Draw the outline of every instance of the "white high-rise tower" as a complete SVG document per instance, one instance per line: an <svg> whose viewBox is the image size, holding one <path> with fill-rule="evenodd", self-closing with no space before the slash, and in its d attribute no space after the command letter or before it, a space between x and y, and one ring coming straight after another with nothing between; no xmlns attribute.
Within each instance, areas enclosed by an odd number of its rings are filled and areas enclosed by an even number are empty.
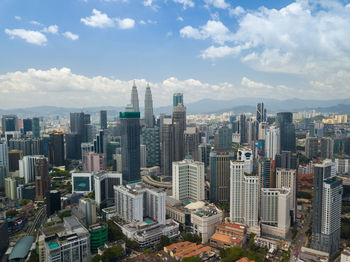
<svg viewBox="0 0 350 262"><path fill-rule="evenodd" d="M153 128L154 126L153 109L153 103L151 90L149 84L147 84L147 86L145 96L145 106L144 119L147 127Z"/></svg>
<svg viewBox="0 0 350 262"><path fill-rule="evenodd" d="M139 104L137 88L135 82L136 81L134 81L132 89L131 98L131 103L133 107L133 111L136 112L140 112L139 108Z"/></svg>

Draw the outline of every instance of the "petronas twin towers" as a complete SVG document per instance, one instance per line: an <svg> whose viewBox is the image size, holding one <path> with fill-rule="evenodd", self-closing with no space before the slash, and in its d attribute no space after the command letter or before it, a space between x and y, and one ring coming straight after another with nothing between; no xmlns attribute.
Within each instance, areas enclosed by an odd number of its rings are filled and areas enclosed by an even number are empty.
<svg viewBox="0 0 350 262"><path fill-rule="evenodd" d="M153 107L153 103L151 90L149 84L147 84L147 86L145 96L145 106L144 111L145 113L144 118L146 126L147 127L154 127ZM139 105L138 93L136 85L134 80L134 83L132 88L131 99L131 103L133 107L133 111L136 112L140 112Z"/></svg>

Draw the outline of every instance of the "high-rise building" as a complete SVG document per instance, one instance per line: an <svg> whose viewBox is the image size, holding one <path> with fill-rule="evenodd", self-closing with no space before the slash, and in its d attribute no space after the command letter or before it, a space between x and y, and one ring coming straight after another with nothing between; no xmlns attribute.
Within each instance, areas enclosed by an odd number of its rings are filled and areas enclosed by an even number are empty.
<svg viewBox="0 0 350 262"><path fill-rule="evenodd" d="M0 139L0 166L6 167L7 171L9 168L9 163L8 150L8 146L6 141L1 141Z"/></svg>
<svg viewBox="0 0 350 262"><path fill-rule="evenodd" d="M297 173L295 169L287 169L277 168L276 171L276 187L279 188L289 188L290 190L290 206L292 222L294 223L296 219L297 211Z"/></svg>
<svg viewBox="0 0 350 262"><path fill-rule="evenodd" d="M280 137L281 141L280 146L281 144L281 150L295 152L296 150L296 142L295 127L293 123L293 113L289 112L279 112L281 113L277 113L277 126L279 127L280 131Z"/></svg>
<svg viewBox="0 0 350 262"><path fill-rule="evenodd" d="M258 132L258 122L251 118L247 122L247 142L250 147L253 148L257 139L258 135L257 130Z"/></svg>
<svg viewBox="0 0 350 262"><path fill-rule="evenodd" d="M274 160L275 160L277 154L280 154L280 130L278 127L272 126L266 130L265 143L265 156Z"/></svg>
<svg viewBox="0 0 350 262"><path fill-rule="evenodd" d="M237 222L246 224L249 226L258 226L259 196L259 177L253 174L244 172L248 163L245 163L248 161L240 160L231 161L230 166L230 218L232 222Z"/></svg>
<svg viewBox="0 0 350 262"><path fill-rule="evenodd" d="M82 170L85 172L97 172L101 171L106 170L107 166L107 163L106 154L97 153L91 152L85 152L83 153L82 164Z"/></svg>
<svg viewBox="0 0 350 262"><path fill-rule="evenodd" d="M19 159L20 161L23 157L23 152L19 150L10 150L8 153L9 166L9 170L10 172L14 172L19 170Z"/></svg>
<svg viewBox="0 0 350 262"><path fill-rule="evenodd" d="M61 210L61 195L59 191L55 190L51 190L46 192L46 209L47 217L49 217L56 212L60 210Z"/></svg>
<svg viewBox="0 0 350 262"><path fill-rule="evenodd" d="M202 162L198 162L191 160L186 159L178 162L173 162L172 182L173 196L176 199L182 201L200 201L205 199L205 180L204 165Z"/></svg>
<svg viewBox="0 0 350 262"><path fill-rule="evenodd" d="M263 158L258 160L258 174L260 178L260 187L263 188L275 188L276 186L275 164L275 161L269 158Z"/></svg>
<svg viewBox="0 0 350 262"><path fill-rule="evenodd" d="M240 139L240 143L243 144L248 142L247 135L246 120L246 116L243 114L240 115L239 124L239 129Z"/></svg>
<svg viewBox="0 0 350 262"><path fill-rule="evenodd" d="M132 112L140 112L139 107L139 103L137 87L136 88L135 80L132 87L131 98Z"/></svg>
<svg viewBox="0 0 350 262"><path fill-rule="evenodd" d="M96 201L88 198L80 198L79 201L78 209L80 213L84 215L85 219L85 225L88 226L95 224L97 222L96 211Z"/></svg>
<svg viewBox="0 0 350 262"><path fill-rule="evenodd" d="M184 104L183 99L183 93L174 93L173 96L173 107L175 107L179 105L180 104L184 105L182 104Z"/></svg>
<svg viewBox="0 0 350 262"><path fill-rule="evenodd" d="M3 115L2 118L2 133L5 134L5 132L10 131L18 131L18 119L16 115Z"/></svg>
<svg viewBox="0 0 350 262"><path fill-rule="evenodd" d="M198 158L196 160L204 163L205 167L209 167L210 160L210 156L211 148L210 144L201 143L198 147Z"/></svg>
<svg viewBox="0 0 350 262"><path fill-rule="evenodd" d="M25 184L27 184L35 181L35 170L36 160L39 159L43 158L45 156L39 155L35 156L24 156L22 160L19 160L19 175L24 178Z"/></svg>
<svg viewBox="0 0 350 262"><path fill-rule="evenodd" d="M83 139L84 135L84 117L85 117L83 112L73 112L75 113L70 113L70 127L71 133L75 133L81 135ZM85 140L84 142L86 142Z"/></svg>
<svg viewBox="0 0 350 262"><path fill-rule="evenodd" d="M239 148L237 154L237 160L241 161L245 161L244 168L244 172L250 174L253 172L253 167L254 157L251 149L243 148Z"/></svg>
<svg viewBox="0 0 350 262"><path fill-rule="evenodd" d="M321 158L328 159L332 159L333 157L333 151L334 143L332 138L330 137L323 137L321 138L320 149L320 154Z"/></svg>
<svg viewBox="0 0 350 262"><path fill-rule="evenodd" d="M100 129L99 132L98 131L94 140L93 139L94 148L94 152L97 153L106 153L106 150L108 139L107 135L105 131L105 130Z"/></svg>
<svg viewBox="0 0 350 262"><path fill-rule="evenodd" d="M223 152L231 151L232 149L232 129L229 128L225 126L224 127L220 127L217 131L215 135L215 150L218 151L225 151Z"/></svg>
<svg viewBox="0 0 350 262"><path fill-rule="evenodd" d="M146 168L147 164L147 158L146 145L142 144L140 146L140 168Z"/></svg>
<svg viewBox="0 0 350 262"><path fill-rule="evenodd" d="M48 167L48 163L46 158L38 158L37 160L36 158L35 171L35 180L36 196L36 200L39 201L43 201L47 193L50 189L50 181Z"/></svg>
<svg viewBox="0 0 350 262"><path fill-rule="evenodd" d="M122 162L122 166L123 180L128 182L137 181L141 179L140 172L140 112L131 112L130 107L127 107L127 112L120 112L121 132L121 144Z"/></svg>
<svg viewBox="0 0 350 262"><path fill-rule="evenodd" d="M161 124L161 130L160 128L161 136L161 171L162 175L167 176L171 176L172 174L172 163L175 159L175 145L174 130L174 126L172 123L172 119L168 118L164 118Z"/></svg>
<svg viewBox="0 0 350 262"><path fill-rule="evenodd" d="M88 193L93 191L94 189L94 173L73 172L72 175L72 193L77 193L88 194Z"/></svg>
<svg viewBox="0 0 350 262"><path fill-rule="evenodd" d="M275 164L276 168L293 169L297 169L298 165L298 158L296 154L291 152L292 151L282 151L281 154L277 155L276 158Z"/></svg>
<svg viewBox="0 0 350 262"><path fill-rule="evenodd" d="M153 107L153 103L151 90L149 84L147 84L145 96L145 109L144 117L145 123L147 128L153 128L154 126L154 122Z"/></svg>
<svg viewBox="0 0 350 262"><path fill-rule="evenodd" d="M234 159L234 152L218 152L210 152L210 202L215 203L228 203L230 199L230 186L228 182L230 178L230 161Z"/></svg>
<svg viewBox="0 0 350 262"><path fill-rule="evenodd" d="M285 238L290 228L291 221L290 218L290 189L286 188L262 188L261 193L261 218L262 228L263 232L272 235Z"/></svg>
<svg viewBox="0 0 350 262"><path fill-rule="evenodd" d="M32 119L32 133L34 138L39 138L40 136L40 122L39 118L36 118L36 117Z"/></svg>
<svg viewBox="0 0 350 262"><path fill-rule="evenodd" d="M64 147L64 133L55 132L50 134L49 143L49 153L49 161L50 165L55 166L62 166L66 163L64 158L65 154Z"/></svg>
<svg viewBox="0 0 350 262"><path fill-rule="evenodd" d="M96 174L95 173L94 178L95 200L97 205L100 209L114 205L114 186L117 186L122 184L122 174L120 173L104 172L100 172Z"/></svg>
<svg viewBox="0 0 350 262"><path fill-rule="evenodd" d="M201 142L201 133L200 133L198 128L196 127L187 127L184 134L184 139L185 155L186 157L191 155L192 159L198 159L198 147Z"/></svg>
<svg viewBox="0 0 350 262"><path fill-rule="evenodd" d="M5 185L5 179L8 175L8 168L9 167L5 166L0 165L0 187L4 187Z"/></svg>
<svg viewBox="0 0 350 262"><path fill-rule="evenodd" d="M161 157L160 148L160 132L159 127L155 127L151 128L144 127L142 130L142 134L141 138L142 142L146 147L146 166L149 167L157 166L161 166L160 155Z"/></svg>
<svg viewBox="0 0 350 262"><path fill-rule="evenodd" d="M342 195L343 189L342 180L336 177L336 168L333 162L325 161L321 164L316 164L314 167L314 181L313 198L312 221L312 237L311 248L328 253L331 255L338 251L339 247L340 239L341 215Z"/></svg>
<svg viewBox="0 0 350 262"><path fill-rule="evenodd" d="M72 133L70 134L65 134L66 146L66 159L71 160L79 160L82 158L81 151L81 135L80 135L76 133Z"/></svg>
<svg viewBox="0 0 350 262"><path fill-rule="evenodd" d="M318 138L316 137L307 137L305 141L305 153L306 157L310 159L315 158L318 156Z"/></svg>
<svg viewBox="0 0 350 262"><path fill-rule="evenodd" d="M141 183L136 183L125 186L114 186L114 191L116 212L116 216L128 223L133 222L140 222L144 221L144 218L147 217L152 219L162 225L166 225L166 192L162 190L151 187Z"/></svg>
<svg viewBox="0 0 350 262"><path fill-rule="evenodd" d="M259 122L257 123L266 122L266 109L264 107L264 103L258 103L257 105L256 120Z"/></svg>
<svg viewBox="0 0 350 262"><path fill-rule="evenodd" d="M184 134L186 127L186 109L183 104L179 103L177 106L173 107L173 114L172 119L174 127L174 138L176 142L175 144L174 142L174 160L176 161L180 161L184 159L185 150L184 147Z"/></svg>
<svg viewBox="0 0 350 262"><path fill-rule="evenodd" d="M260 122L258 126L258 140L265 140L266 136L266 133L268 128L268 124L265 122Z"/></svg>
<svg viewBox="0 0 350 262"><path fill-rule="evenodd" d="M17 198L17 182L15 178L10 177L6 177L5 180L5 194L9 199L14 200Z"/></svg>
<svg viewBox="0 0 350 262"><path fill-rule="evenodd" d="M32 119L23 119L23 133L26 134L28 133L26 132L32 131Z"/></svg>
<svg viewBox="0 0 350 262"><path fill-rule="evenodd" d="M107 129L107 111L105 110L101 110L100 113L100 128L104 130Z"/></svg>

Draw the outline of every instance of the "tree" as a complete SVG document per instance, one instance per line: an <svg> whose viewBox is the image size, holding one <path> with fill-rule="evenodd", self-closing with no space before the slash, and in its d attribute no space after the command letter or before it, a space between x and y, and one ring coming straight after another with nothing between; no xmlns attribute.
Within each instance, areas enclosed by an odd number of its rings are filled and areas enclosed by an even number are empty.
<svg viewBox="0 0 350 262"><path fill-rule="evenodd" d="M123 234L121 229L111 220L109 220L108 222L107 220L108 230L108 239L111 243L112 242L119 240L124 239L124 234Z"/></svg>
<svg viewBox="0 0 350 262"><path fill-rule="evenodd" d="M14 209L10 210L6 212L6 216L7 218L11 218L15 217L18 213L18 211Z"/></svg>
<svg viewBox="0 0 350 262"><path fill-rule="evenodd" d="M201 262L201 259L198 257L192 256L194 257L187 257L183 259L182 258L182 262Z"/></svg>
<svg viewBox="0 0 350 262"><path fill-rule="evenodd" d="M30 256L30 257L28 261L29 262L34 262L39 261L39 258L35 251L36 250L32 250Z"/></svg>
<svg viewBox="0 0 350 262"><path fill-rule="evenodd" d="M58 215L59 216L62 221L64 217L68 217L71 216L71 210L64 210L66 211L59 212Z"/></svg>
<svg viewBox="0 0 350 262"><path fill-rule="evenodd" d="M102 261L102 258L104 258L100 255L98 254L94 256L92 260L92 262L98 262Z"/></svg>
<svg viewBox="0 0 350 262"><path fill-rule="evenodd" d="M105 262L112 262L119 261L124 255L124 250L122 246L121 245L117 245L110 248L106 249L102 257L102 261Z"/></svg>
<svg viewBox="0 0 350 262"><path fill-rule="evenodd" d="M202 242L202 238L199 236L195 234L189 233L184 233L182 236L184 241L187 241L199 244Z"/></svg>
<svg viewBox="0 0 350 262"><path fill-rule="evenodd" d="M170 239L166 236L162 235L160 239L160 243L162 247L169 246L170 244Z"/></svg>
<svg viewBox="0 0 350 262"><path fill-rule="evenodd" d="M93 199L95 199L95 192L93 191L88 194L88 198Z"/></svg>
<svg viewBox="0 0 350 262"><path fill-rule="evenodd" d="M27 199L22 199L21 202L21 206L24 206L31 202L31 200Z"/></svg>

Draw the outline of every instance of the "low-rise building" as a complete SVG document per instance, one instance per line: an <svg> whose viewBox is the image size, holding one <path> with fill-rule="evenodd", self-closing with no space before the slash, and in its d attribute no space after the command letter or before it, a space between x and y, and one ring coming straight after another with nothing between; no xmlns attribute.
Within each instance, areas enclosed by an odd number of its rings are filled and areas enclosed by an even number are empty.
<svg viewBox="0 0 350 262"><path fill-rule="evenodd" d="M216 232L211 236L210 241L210 245L216 248L227 248L235 246L240 246L242 247L246 241L246 236L247 228L245 225L238 223L222 223L216 226Z"/></svg>
<svg viewBox="0 0 350 262"><path fill-rule="evenodd" d="M322 262L328 262L329 260L329 254L326 252L319 251L314 249L303 247L301 247L301 250L298 257L299 261L304 262L311 262L315 261Z"/></svg>
<svg viewBox="0 0 350 262"><path fill-rule="evenodd" d="M181 242L172 244L168 246L164 247L164 251L172 257L176 258L178 260L182 260L183 258L190 257L201 257L199 258L206 257L214 256L216 255L211 252L211 247L208 246L198 245L194 243L186 241L185 242Z"/></svg>

